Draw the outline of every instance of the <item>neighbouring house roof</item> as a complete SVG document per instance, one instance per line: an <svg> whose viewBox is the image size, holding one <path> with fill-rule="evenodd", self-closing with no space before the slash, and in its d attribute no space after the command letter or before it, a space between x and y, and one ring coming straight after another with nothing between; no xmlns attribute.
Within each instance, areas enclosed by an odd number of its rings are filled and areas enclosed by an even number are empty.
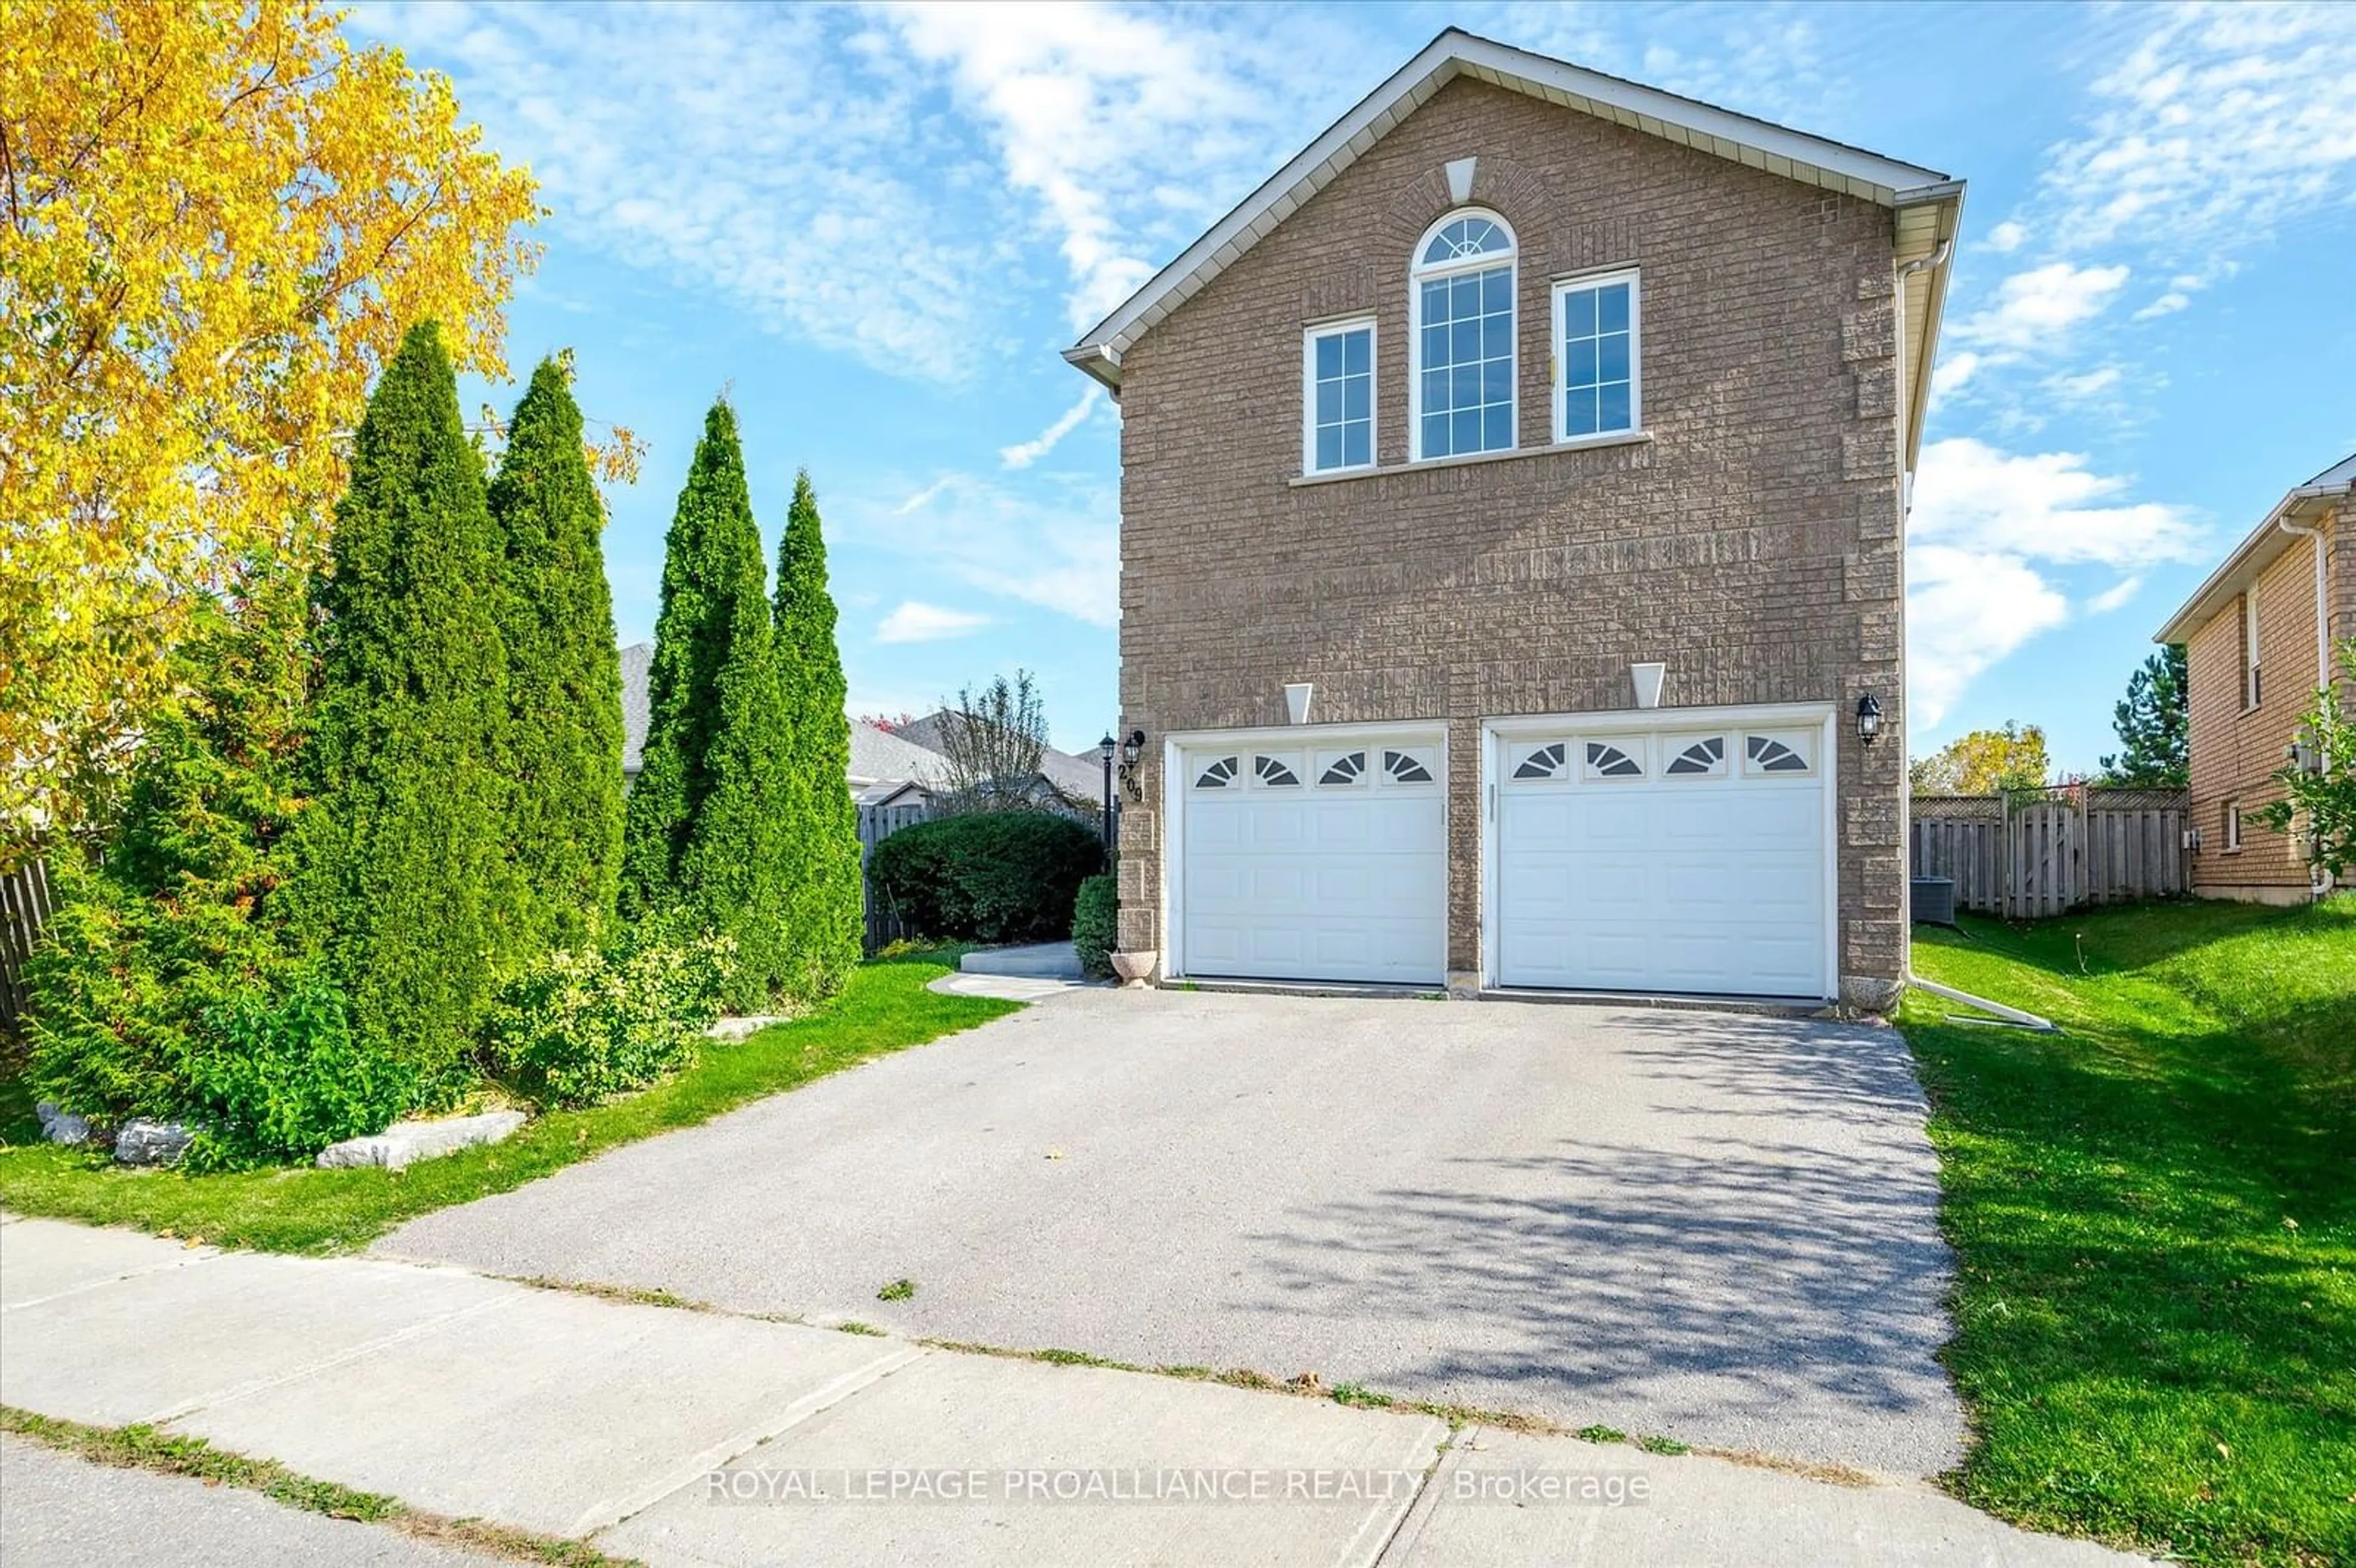
<svg viewBox="0 0 2356 1568"><path fill-rule="evenodd" d="M625 778L634 777L640 769L642 748L648 726L648 677L652 649L651 644L642 643L623 646L619 652L625 738L623 764Z"/></svg>
<svg viewBox="0 0 2356 1568"><path fill-rule="evenodd" d="M1058 792L1079 802L1095 802L1103 795L1101 757L1066 753L1048 746L1043 751L1038 773ZM937 753L944 751L943 728L951 716L944 709L898 726L892 734Z"/></svg>
<svg viewBox="0 0 2356 1568"><path fill-rule="evenodd" d="M2285 521L2299 524L2341 497L2356 493L2356 453L2351 453L2307 482L2290 490L2211 573L2153 637L2158 644L2186 643L2193 632L2233 603L2286 549L2304 539L2277 526Z"/></svg>
<svg viewBox="0 0 2356 1568"><path fill-rule="evenodd" d="M1652 134L1725 159L1888 207L1895 211L1903 315L1907 468L1914 465L1965 187L1943 173L1501 44L1451 27L1211 228L1063 355L1118 394L1122 356L1132 344L1223 272L1447 84L1463 75Z"/></svg>
<svg viewBox="0 0 2356 1568"><path fill-rule="evenodd" d="M905 739L900 733L884 730L861 720L851 722L849 775L854 788L884 783L914 783L929 787L945 784L948 773L947 762L936 752Z"/></svg>
<svg viewBox="0 0 2356 1568"><path fill-rule="evenodd" d="M946 763L936 752L913 744L864 720L851 723L848 783L856 794L880 785L937 787L946 780ZM634 778L641 767L642 750L648 726L648 676L652 645L640 642L619 649L625 726L624 777Z"/></svg>

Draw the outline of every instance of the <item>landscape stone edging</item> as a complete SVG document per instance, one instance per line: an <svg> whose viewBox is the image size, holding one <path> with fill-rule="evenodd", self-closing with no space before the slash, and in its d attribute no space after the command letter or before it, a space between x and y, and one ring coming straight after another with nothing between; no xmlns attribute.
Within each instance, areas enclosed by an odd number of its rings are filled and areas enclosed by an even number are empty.
<svg viewBox="0 0 2356 1568"><path fill-rule="evenodd" d="M505 1140L528 1119L521 1111L503 1110L466 1117L394 1123L380 1134L349 1139L328 1147L318 1154L315 1163L322 1168L352 1168L374 1167L398 1170L418 1160L434 1158L471 1147Z"/></svg>

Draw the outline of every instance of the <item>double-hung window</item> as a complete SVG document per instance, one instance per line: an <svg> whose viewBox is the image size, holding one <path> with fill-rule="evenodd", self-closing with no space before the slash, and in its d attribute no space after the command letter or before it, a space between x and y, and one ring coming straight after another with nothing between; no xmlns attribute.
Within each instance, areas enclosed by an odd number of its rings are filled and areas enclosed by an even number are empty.
<svg viewBox="0 0 2356 1568"><path fill-rule="evenodd" d="M1512 450L1516 444L1515 238L1502 219L1480 210L1462 210L1444 219L1422 238L1411 266L1410 418L1413 458L1423 460Z"/></svg>
<svg viewBox="0 0 2356 1568"><path fill-rule="evenodd" d="M2244 676L2244 705L2245 709L2254 709L2261 705L2263 692L2259 608L2254 591L2244 592L2241 598L2242 658Z"/></svg>
<svg viewBox="0 0 2356 1568"><path fill-rule="evenodd" d="M1555 441L1572 442L1633 432L1641 428L1640 293L1638 274L1632 270L1558 282L1553 290Z"/></svg>
<svg viewBox="0 0 2356 1568"><path fill-rule="evenodd" d="M1374 421L1373 405L1375 325L1370 317L1309 327L1304 334L1304 474L1327 474L1371 466L1374 462Z"/></svg>

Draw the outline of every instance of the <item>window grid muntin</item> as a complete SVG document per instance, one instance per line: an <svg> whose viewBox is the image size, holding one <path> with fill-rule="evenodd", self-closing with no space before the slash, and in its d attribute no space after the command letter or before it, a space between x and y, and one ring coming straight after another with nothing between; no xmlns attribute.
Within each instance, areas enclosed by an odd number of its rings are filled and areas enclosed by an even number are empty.
<svg viewBox="0 0 2356 1568"><path fill-rule="evenodd" d="M1214 759L1203 766L1194 780L1194 787L1201 789L1226 788L1234 785L1240 765L1240 756L1228 755Z"/></svg>
<svg viewBox="0 0 2356 1568"><path fill-rule="evenodd" d="M1558 740L1535 748L1513 769L1512 778L1519 783L1558 780L1567 776L1566 758L1570 741Z"/></svg>
<svg viewBox="0 0 2356 1568"><path fill-rule="evenodd" d="M1410 414L1411 457L1422 460L1514 450L1518 443L1517 251L1511 228L1496 214L1468 208L1451 214L1426 233L1411 263ZM1428 260L1451 234L1480 223L1486 249L1456 251L1438 261Z"/></svg>
<svg viewBox="0 0 2356 1568"><path fill-rule="evenodd" d="M1756 776L1809 777L1815 770L1810 746L1804 736L1796 734L1785 736L1757 732L1744 733L1744 772Z"/></svg>
<svg viewBox="0 0 2356 1568"><path fill-rule="evenodd" d="M1303 376L1303 473L1311 474L1337 473L1375 465L1376 325L1370 317L1307 328L1304 333Z"/></svg>
<svg viewBox="0 0 2356 1568"><path fill-rule="evenodd" d="M1691 739L1674 738L1665 742L1665 748L1676 747L1663 769L1664 777L1699 778L1724 777L1727 772L1727 737L1722 734Z"/></svg>
<svg viewBox="0 0 2356 1568"><path fill-rule="evenodd" d="M1253 773L1259 784L1266 787L1290 788L1299 786L1301 781L1293 760L1263 753L1254 755Z"/></svg>
<svg viewBox="0 0 2356 1568"><path fill-rule="evenodd" d="M1640 739L1622 737L1618 739L1582 740L1580 749L1581 778L1614 782L1642 779L1646 776L1644 760L1644 741Z"/></svg>
<svg viewBox="0 0 2356 1568"><path fill-rule="evenodd" d="M1389 781L1401 784L1428 784L1436 782L1429 762L1414 749L1387 747L1382 750L1382 770Z"/></svg>
<svg viewBox="0 0 2356 1568"><path fill-rule="evenodd" d="M1367 754L1363 749L1338 754L1320 769L1317 782L1320 786L1349 786L1367 782Z"/></svg>
<svg viewBox="0 0 2356 1568"><path fill-rule="evenodd" d="M1562 281L1553 290L1554 339L1554 435L1558 442L1633 432L1641 427L1641 292L1638 273L1631 271Z"/></svg>

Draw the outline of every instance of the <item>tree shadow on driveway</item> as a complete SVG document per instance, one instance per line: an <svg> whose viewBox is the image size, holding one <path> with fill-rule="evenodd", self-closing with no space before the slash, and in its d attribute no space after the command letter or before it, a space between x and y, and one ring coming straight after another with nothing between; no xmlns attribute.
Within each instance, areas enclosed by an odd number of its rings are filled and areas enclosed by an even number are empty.
<svg viewBox="0 0 2356 1568"><path fill-rule="evenodd" d="M1952 1261L1938 1232L1935 1162L1921 1130L1922 1098L1895 1031L1812 1027L1774 1019L1679 1012L1620 1019L1617 1054L1637 1090L1598 1110L1599 1136L1563 1138L1532 1153L1472 1154L1436 1162L1439 1179L1294 1209L1286 1226L1251 1237L1260 1268L1296 1308L1384 1318L1406 1348L1384 1373L1401 1392L1669 1434L1686 1439L1922 1474L1944 1468L1961 1457L1962 1413L1935 1354L1951 1331L1944 1308Z"/></svg>

